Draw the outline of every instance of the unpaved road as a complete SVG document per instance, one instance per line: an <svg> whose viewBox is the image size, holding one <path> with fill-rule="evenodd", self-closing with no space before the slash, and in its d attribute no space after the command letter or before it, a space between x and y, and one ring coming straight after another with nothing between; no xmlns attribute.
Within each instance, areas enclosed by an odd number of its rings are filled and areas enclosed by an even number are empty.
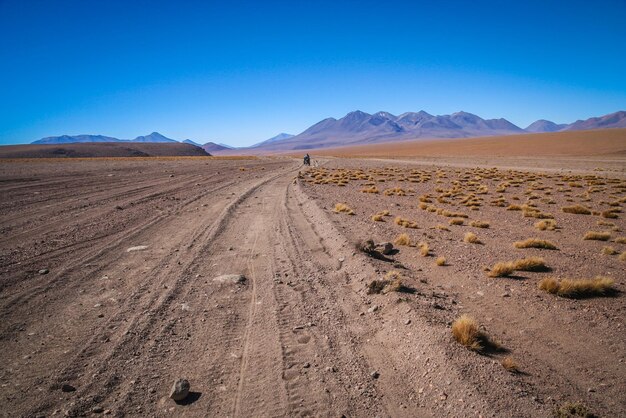
<svg viewBox="0 0 626 418"><path fill-rule="evenodd" d="M497 361L469 352L450 341L448 308L454 310L455 298L427 285L419 293L388 297L383 310L374 308L378 302L363 291L366 283L379 274L381 266L357 251L336 222L329 221L327 211L307 195L296 177L300 163L289 159L231 160L44 161L0 164L0 275L0 353L1 416L80 416L104 413L114 416L365 416L549 416L552 404L543 399L539 388L505 371ZM179 405L167 397L173 381L181 376L191 381L192 395ZM219 279L226 274L243 274L244 283ZM70 385L77 390L65 393L62 385Z"/></svg>

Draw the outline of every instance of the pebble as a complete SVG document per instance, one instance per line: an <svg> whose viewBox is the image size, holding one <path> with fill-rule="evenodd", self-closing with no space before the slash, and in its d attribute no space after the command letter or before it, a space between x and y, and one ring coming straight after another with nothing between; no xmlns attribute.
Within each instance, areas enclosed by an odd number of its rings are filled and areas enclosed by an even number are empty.
<svg viewBox="0 0 626 418"><path fill-rule="evenodd" d="M41 275L44 275L49 273L49 270L47 269L42 269L37 272Z"/></svg>
<svg viewBox="0 0 626 418"><path fill-rule="evenodd" d="M63 384L61 388L62 392L72 392L76 391L76 388L74 386L67 384Z"/></svg>
<svg viewBox="0 0 626 418"><path fill-rule="evenodd" d="M371 313L375 312L379 309L378 305L374 305L368 309L368 312Z"/></svg>
<svg viewBox="0 0 626 418"><path fill-rule="evenodd" d="M190 387L190 383L185 379L179 379L174 382L170 392L169 397L175 401L181 401L185 399L189 394Z"/></svg>
<svg viewBox="0 0 626 418"><path fill-rule="evenodd" d="M405 325L409 325L411 322L411 320L409 319L405 320L404 323Z"/></svg>
<svg viewBox="0 0 626 418"><path fill-rule="evenodd" d="M141 251L145 250L149 248L147 245L138 245L140 246L135 246L127 248L126 252L130 252Z"/></svg>
<svg viewBox="0 0 626 418"><path fill-rule="evenodd" d="M380 374L378 371L374 371L370 374L372 378L377 379L379 378Z"/></svg>
<svg viewBox="0 0 626 418"><path fill-rule="evenodd" d="M307 362L305 364L304 362L303 368L310 368L311 364Z"/></svg>
<svg viewBox="0 0 626 418"><path fill-rule="evenodd" d="M213 281L224 283L243 284L246 280L245 276L244 276L240 274L224 274L226 275L221 275L214 278L213 277Z"/></svg>
<svg viewBox="0 0 626 418"><path fill-rule="evenodd" d="M99 406L96 406L92 408L92 412L95 413L100 413L104 412L104 409L103 408Z"/></svg>

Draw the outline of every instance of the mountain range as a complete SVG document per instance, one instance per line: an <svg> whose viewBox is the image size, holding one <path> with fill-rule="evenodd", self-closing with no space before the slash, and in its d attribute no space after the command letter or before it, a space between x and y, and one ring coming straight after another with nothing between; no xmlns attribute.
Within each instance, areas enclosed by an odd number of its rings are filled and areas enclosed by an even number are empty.
<svg viewBox="0 0 626 418"><path fill-rule="evenodd" d="M340 119L328 118L313 125L298 135L282 133L250 147L236 149L239 153L245 150L266 152L290 150L302 150L415 139L458 138L581 130L616 128L626 128L626 110L567 124L559 124L543 119L537 120L524 129L517 126L505 119L484 119L474 114L462 111L446 115L432 115L424 111L414 112L407 112L397 116L384 111L371 114L357 110L349 113ZM148 135L129 140L99 135L84 135L47 137L33 142L33 144L56 144L80 142L151 142L162 143L179 142L154 132ZM211 142L201 144L189 139L181 142L199 147L210 153L222 153L234 149L228 145Z"/></svg>
<svg viewBox="0 0 626 418"><path fill-rule="evenodd" d="M414 139L459 138L516 134L598 129L626 127L626 111L621 111L599 117L576 121L570 124L558 124L545 120L539 120L523 129L504 119L484 119L476 115L462 111L447 115L432 115L424 111L404 113L398 116L383 111L372 114L356 110L339 119L327 118L315 124L296 136L270 142L266 141L253 147L264 151L299 150L385 142Z"/></svg>

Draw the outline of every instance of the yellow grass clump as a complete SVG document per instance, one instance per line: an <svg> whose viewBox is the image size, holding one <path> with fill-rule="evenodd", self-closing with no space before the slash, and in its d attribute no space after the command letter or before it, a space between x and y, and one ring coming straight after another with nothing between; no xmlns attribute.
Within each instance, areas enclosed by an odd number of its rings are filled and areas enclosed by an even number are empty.
<svg viewBox="0 0 626 418"><path fill-rule="evenodd" d="M567 206L562 208L563 213L579 214L590 215L591 211L587 208L583 206L579 205L576 205L572 206Z"/></svg>
<svg viewBox="0 0 626 418"><path fill-rule="evenodd" d="M503 358L501 362L502 366L508 371L512 373L519 373L519 368L517 364L513 358L509 356L508 356L504 358Z"/></svg>
<svg viewBox="0 0 626 418"><path fill-rule="evenodd" d="M475 234L471 232L467 232L464 237L463 241L467 243L477 244L481 244L481 242Z"/></svg>
<svg viewBox="0 0 626 418"><path fill-rule="evenodd" d="M411 244L411 240L408 234L404 233L402 234L401 234L396 238L394 242L396 245L403 246L410 246Z"/></svg>
<svg viewBox="0 0 626 418"><path fill-rule="evenodd" d="M540 281L538 287L543 290L549 293L564 297L573 298L580 298L598 296L605 296L613 293L615 289L613 288L614 280L610 278L599 276L593 279L564 279L546 278Z"/></svg>
<svg viewBox="0 0 626 418"><path fill-rule="evenodd" d="M490 269L489 274L490 277L506 277L514 273L515 269L515 264L512 262L498 262Z"/></svg>
<svg viewBox="0 0 626 418"><path fill-rule="evenodd" d="M438 257L437 257L436 261L436 265L439 266L445 266L446 264L446 258L442 256Z"/></svg>
<svg viewBox="0 0 626 418"><path fill-rule="evenodd" d="M530 258L519 259L513 262L514 270L523 271L531 271L529 272L538 271L544 271L548 269L543 258L537 257L528 257Z"/></svg>
<svg viewBox="0 0 626 418"><path fill-rule="evenodd" d="M621 261L626 261L626 251L625 251L621 253L618 258L620 262Z"/></svg>
<svg viewBox="0 0 626 418"><path fill-rule="evenodd" d="M450 219L449 224L452 225L463 225L464 223L464 219L460 218L453 218L455 219Z"/></svg>
<svg viewBox="0 0 626 418"><path fill-rule="evenodd" d="M475 351L480 351L482 347L480 340L481 335L478 323L471 317L467 315L463 315L455 320L452 325L452 333L454 337L459 343L468 348Z"/></svg>
<svg viewBox="0 0 626 418"><path fill-rule="evenodd" d="M607 232L601 232L589 231L584 235L583 239L586 240L592 240L607 241L611 238L611 234Z"/></svg>
<svg viewBox="0 0 626 418"><path fill-rule="evenodd" d="M514 243L514 246L521 249L526 248L532 248L545 249L556 250L557 246L549 241L535 238L530 238L523 241L518 241Z"/></svg>
<svg viewBox="0 0 626 418"><path fill-rule="evenodd" d="M446 226L442 224L438 224L434 227L437 229L445 231L450 231L450 229Z"/></svg>
<svg viewBox="0 0 626 418"><path fill-rule="evenodd" d="M614 242L621 244L626 244L626 237L618 237L614 239Z"/></svg>
<svg viewBox="0 0 626 418"><path fill-rule="evenodd" d="M394 221L397 225L407 228L417 229L418 227L417 223L414 222L400 217L396 217Z"/></svg>
<svg viewBox="0 0 626 418"><path fill-rule="evenodd" d="M619 252L614 249L613 247L609 246L604 246L602 250L602 254L607 255L615 255L619 253Z"/></svg>
<svg viewBox="0 0 626 418"><path fill-rule="evenodd" d="M535 228L536 228L543 231L544 230L554 231L557 227L556 221L552 219L545 219L540 221L539 221L534 224Z"/></svg>
<svg viewBox="0 0 626 418"><path fill-rule="evenodd" d="M372 220L378 222L383 222L384 220L384 219L383 215L379 214L376 214L372 216Z"/></svg>
<svg viewBox="0 0 626 418"><path fill-rule="evenodd" d="M363 188L361 191L361 192L366 193L378 194L379 192L379 190L375 187L377 186L373 186L368 188Z"/></svg>
<svg viewBox="0 0 626 418"><path fill-rule="evenodd" d="M345 213L349 215L353 215L355 214L353 210L348 206L345 204L341 203L337 203L335 206L334 211L336 213Z"/></svg>
<svg viewBox="0 0 626 418"><path fill-rule="evenodd" d="M611 209L601 212L601 216L604 218L609 218L614 219L618 218L618 217L617 213L621 212L621 209L617 208L612 208L614 209Z"/></svg>
<svg viewBox="0 0 626 418"><path fill-rule="evenodd" d="M470 226L480 228L489 228L490 224L489 222L477 220L475 220L470 223Z"/></svg>
<svg viewBox="0 0 626 418"><path fill-rule="evenodd" d="M419 246L420 250L420 255L424 257L428 256L430 251L429 245L426 243L420 243Z"/></svg>

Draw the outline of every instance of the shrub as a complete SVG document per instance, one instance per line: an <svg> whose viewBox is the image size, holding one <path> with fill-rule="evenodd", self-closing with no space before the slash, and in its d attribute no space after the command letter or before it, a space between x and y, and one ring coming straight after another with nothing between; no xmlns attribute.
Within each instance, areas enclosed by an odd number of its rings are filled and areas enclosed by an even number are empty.
<svg viewBox="0 0 626 418"><path fill-rule="evenodd" d="M504 358L503 358L501 362L502 366L508 371L512 373L519 373L519 369L516 362L515 361L512 357L508 356Z"/></svg>
<svg viewBox="0 0 626 418"><path fill-rule="evenodd" d="M615 255L619 253L619 252L614 249L613 247L609 246L604 246L602 250L602 254L607 255Z"/></svg>
<svg viewBox="0 0 626 418"><path fill-rule="evenodd" d="M384 218L383 215L379 214L377 214L372 216L372 220L375 221L380 222L384 222Z"/></svg>
<svg viewBox="0 0 626 418"><path fill-rule="evenodd" d="M417 229L418 225L414 222L400 217L396 217L394 221L397 225L407 228Z"/></svg>
<svg viewBox="0 0 626 418"><path fill-rule="evenodd" d="M436 259L436 265L439 266L445 266L446 264L446 258L442 256L441 256Z"/></svg>
<svg viewBox="0 0 626 418"><path fill-rule="evenodd" d="M523 241L514 242L514 246L521 249L526 248L533 248L546 249L555 250L558 248L554 244L549 241L535 238L530 238Z"/></svg>
<svg viewBox="0 0 626 418"><path fill-rule="evenodd" d="M477 220L473 221L469 224L473 227L482 228L489 228L490 225L489 222Z"/></svg>
<svg viewBox="0 0 626 418"><path fill-rule="evenodd" d="M478 324L474 319L466 315L463 315L455 320L452 325L452 333L454 337L459 343L472 350L479 351L483 348L480 342L480 335L481 335Z"/></svg>
<svg viewBox="0 0 626 418"><path fill-rule="evenodd" d="M349 215L353 215L355 214L353 210L348 206L345 204L341 203L337 203L335 206L334 211L336 213L345 213Z"/></svg>
<svg viewBox="0 0 626 418"><path fill-rule="evenodd" d="M587 208L583 206L579 205L576 205L572 206L567 206L562 208L563 213L579 214L590 215L591 211Z"/></svg>
<svg viewBox="0 0 626 418"><path fill-rule="evenodd" d="M402 234L401 234L396 238L394 242L396 245L403 246L409 246L411 245L411 241L409 235L404 233Z"/></svg>
<svg viewBox="0 0 626 418"><path fill-rule="evenodd" d="M613 293L616 290L613 288L614 280L610 278L599 276L593 279L562 279L558 280L554 278L546 278L539 282L539 288L549 293L564 297L573 298L580 298L598 296L605 296Z"/></svg>
<svg viewBox="0 0 626 418"><path fill-rule="evenodd" d="M607 232L601 232L589 231L584 235L583 239L586 240L594 240L607 241L611 238L611 234Z"/></svg>
<svg viewBox="0 0 626 418"><path fill-rule="evenodd" d="M515 270L515 264L511 262L498 262L490 269L489 274L490 277L506 277L512 274Z"/></svg>
<svg viewBox="0 0 626 418"><path fill-rule="evenodd" d="M467 232L464 237L464 242L468 243L477 244L481 244L481 242L475 234L471 232Z"/></svg>
<svg viewBox="0 0 626 418"><path fill-rule="evenodd" d="M534 225L537 229L542 230L550 230L550 231L554 230L558 227L557 226L556 222L552 219L547 219L536 222Z"/></svg>
<svg viewBox="0 0 626 418"><path fill-rule="evenodd" d="M513 262L514 270L534 272L540 271L544 271L548 270L544 259L539 257L528 257L530 258L519 259Z"/></svg>
<svg viewBox="0 0 626 418"><path fill-rule="evenodd" d="M429 246L427 243L420 243L419 245L420 251L420 255L424 257L428 256L430 251Z"/></svg>
<svg viewBox="0 0 626 418"><path fill-rule="evenodd" d="M368 188L363 188L361 191L361 192L366 193L378 194L379 192L379 190L375 187L377 186L373 186Z"/></svg>
<svg viewBox="0 0 626 418"><path fill-rule="evenodd" d="M450 225L462 225L464 224L464 220L460 218L454 218L456 219L451 219L449 222Z"/></svg>

